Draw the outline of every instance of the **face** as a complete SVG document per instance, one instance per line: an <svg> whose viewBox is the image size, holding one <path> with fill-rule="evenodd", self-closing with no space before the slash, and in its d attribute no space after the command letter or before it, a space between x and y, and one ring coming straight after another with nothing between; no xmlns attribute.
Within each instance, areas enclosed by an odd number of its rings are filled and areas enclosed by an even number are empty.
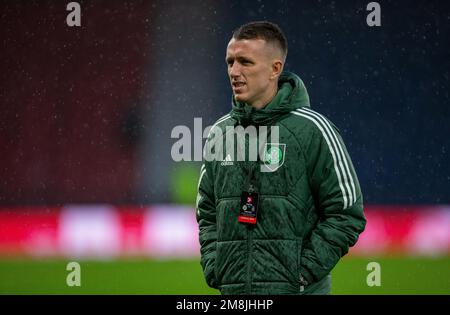
<svg viewBox="0 0 450 315"><path fill-rule="evenodd" d="M235 99L240 102L244 102L256 108L260 108L267 105L276 93L277 87L278 77L281 71L282 64L280 60L274 57L273 49L264 39L237 40L232 38L228 45L226 55L226 62L228 66L228 74L234 95Z"/></svg>

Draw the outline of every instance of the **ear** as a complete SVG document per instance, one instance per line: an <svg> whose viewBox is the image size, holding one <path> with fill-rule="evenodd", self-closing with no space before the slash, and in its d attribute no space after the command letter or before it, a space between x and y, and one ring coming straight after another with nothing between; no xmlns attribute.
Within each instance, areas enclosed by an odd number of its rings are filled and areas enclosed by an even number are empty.
<svg viewBox="0 0 450 315"><path fill-rule="evenodd" d="M274 59L272 63L272 71L270 77L271 80L276 79L278 78L281 73L283 69L283 63L281 60L277 59Z"/></svg>

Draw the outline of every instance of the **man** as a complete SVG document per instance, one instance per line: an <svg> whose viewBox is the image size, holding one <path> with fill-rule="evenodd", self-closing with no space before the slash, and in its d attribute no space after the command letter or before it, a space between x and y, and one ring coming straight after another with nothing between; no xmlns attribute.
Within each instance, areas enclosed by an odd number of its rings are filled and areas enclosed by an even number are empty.
<svg viewBox="0 0 450 315"><path fill-rule="evenodd" d="M198 185L197 212L201 250L201 263L207 284L220 290L222 294L329 294L331 290L330 272L339 260L357 240L365 225L361 191L355 171L338 130L328 119L309 108L309 98L303 82L297 75L283 71L287 53L287 44L285 36L277 25L267 22L253 22L242 26L234 32L226 50L226 61L233 94L231 113L221 118L213 125L205 146L205 162L202 166ZM220 161L210 159L211 148L223 141L229 127L239 127L257 126L278 127L279 143L265 143L263 159L239 161L231 159L229 153ZM217 137L217 130L223 133L224 137ZM260 165L269 165L268 170L264 170Z"/></svg>

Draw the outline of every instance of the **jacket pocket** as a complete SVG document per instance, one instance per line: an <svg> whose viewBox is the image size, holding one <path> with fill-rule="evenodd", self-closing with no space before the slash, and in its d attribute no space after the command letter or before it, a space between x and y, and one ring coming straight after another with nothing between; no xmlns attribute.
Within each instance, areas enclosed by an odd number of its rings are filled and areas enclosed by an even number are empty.
<svg viewBox="0 0 450 315"><path fill-rule="evenodd" d="M215 276L218 284L220 286L229 284L244 283L247 276L247 269L246 267L248 263L247 242L246 240L238 240L234 241L225 241L217 243L216 259L214 269Z"/></svg>

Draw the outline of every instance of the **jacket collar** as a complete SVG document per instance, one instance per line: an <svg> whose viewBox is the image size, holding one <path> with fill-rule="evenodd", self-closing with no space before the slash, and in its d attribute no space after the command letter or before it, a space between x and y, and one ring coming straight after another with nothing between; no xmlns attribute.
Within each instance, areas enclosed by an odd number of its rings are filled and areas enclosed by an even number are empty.
<svg viewBox="0 0 450 315"><path fill-rule="evenodd" d="M278 91L274 98L264 107L260 109L256 109L245 103L237 102L233 95L232 102L232 106L231 117L236 120L236 124L245 126L252 125L272 125L283 116L300 107L310 107L309 96L302 80L296 74L288 72L283 72L280 76L278 83Z"/></svg>

